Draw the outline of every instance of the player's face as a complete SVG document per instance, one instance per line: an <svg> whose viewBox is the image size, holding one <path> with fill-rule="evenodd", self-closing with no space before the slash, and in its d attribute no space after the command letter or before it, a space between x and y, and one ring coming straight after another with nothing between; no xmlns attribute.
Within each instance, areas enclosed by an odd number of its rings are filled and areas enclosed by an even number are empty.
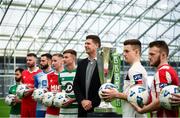
<svg viewBox="0 0 180 118"><path fill-rule="evenodd" d="M87 54L91 54L96 52L96 50L98 47L98 45L94 43L92 39L87 39L85 42L85 50Z"/></svg>
<svg viewBox="0 0 180 118"><path fill-rule="evenodd" d="M134 59L136 55L136 52L131 45L125 45L124 47L123 54L124 58L127 63L132 64Z"/></svg>
<svg viewBox="0 0 180 118"><path fill-rule="evenodd" d="M36 58L32 56L27 56L26 60L27 66L28 67L30 68L35 67L36 62Z"/></svg>
<svg viewBox="0 0 180 118"><path fill-rule="evenodd" d="M22 75L20 71L16 71L15 74L15 80L16 82L20 82L21 80Z"/></svg>
<svg viewBox="0 0 180 118"><path fill-rule="evenodd" d="M63 54L64 65L66 65L64 66L70 65L74 63L74 56L70 53L67 53Z"/></svg>
<svg viewBox="0 0 180 118"><path fill-rule="evenodd" d="M49 58L48 60L46 56L42 56L44 57L41 57L40 62L41 69L47 69L49 66Z"/></svg>
<svg viewBox="0 0 180 118"><path fill-rule="evenodd" d="M156 47L151 47L153 48L149 48L149 55L148 55L150 66L158 67L158 64L159 66L161 59L160 61L160 57L161 53L160 55L160 49Z"/></svg>
<svg viewBox="0 0 180 118"><path fill-rule="evenodd" d="M59 70L59 68L61 68L63 64L63 58L62 57L54 56L52 58L52 66L53 66L55 70Z"/></svg>

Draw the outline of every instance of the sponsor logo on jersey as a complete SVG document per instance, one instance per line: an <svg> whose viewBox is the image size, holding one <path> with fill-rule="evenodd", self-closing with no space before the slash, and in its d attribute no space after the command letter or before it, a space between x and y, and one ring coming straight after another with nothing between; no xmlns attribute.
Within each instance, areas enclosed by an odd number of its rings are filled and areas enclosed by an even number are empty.
<svg viewBox="0 0 180 118"><path fill-rule="evenodd" d="M73 91L73 87L72 83L69 82L65 84L65 89L66 93L71 93Z"/></svg>
<svg viewBox="0 0 180 118"><path fill-rule="evenodd" d="M42 86L47 86L47 80L42 80Z"/></svg>
<svg viewBox="0 0 180 118"><path fill-rule="evenodd" d="M165 83L160 83L159 86L159 88L163 88L169 84Z"/></svg>
<svg viewBox="0 0 180 118"><path fill-rule="evenodd" d="M137 81L142 80L142 74L135 74L137 75L133 75L134 80Z"/></svg>
<svg viewBox="0 0 180 118"><path fill-rule="evenodd" d="M60 91L60 85L51 85L50 88L51 86L51 91L54 92L58 91L59 89Z"/></svg>

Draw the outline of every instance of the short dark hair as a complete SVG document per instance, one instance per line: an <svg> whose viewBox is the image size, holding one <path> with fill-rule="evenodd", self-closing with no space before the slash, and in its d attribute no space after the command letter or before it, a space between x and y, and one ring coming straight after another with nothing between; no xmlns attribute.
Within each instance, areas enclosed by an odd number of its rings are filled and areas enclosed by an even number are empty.
<svg viewBox="0 0 180 118"><path fill-rule="evenodd" d="M32 56L36 58L37 58L37 55L34 53L28 53L27 56Z"/></svg>
<svg viewBox="0 0 180 118"><path fill-rule="evenodd" d="M15 72L19 71L21 73L25 70L22 68L17 68L16 67Z"/></svg>
<svg viewBox="0 0 180 118"><path fill-rule="evenodd" d="M137 39L129 39L125 41L124 40L124 45L133 45L137 50L138 48L141 54L141 42Z"/></svg>
<svg viewBox="0 0 180 118"><path fill-rule="evenodd" d="M42 54L41 57L45 57L44 56L49 59L51 60L52 59L52 55L49 53L44 53L46 54Z"/></svg>
<svg viewBox="0 0 180 118"><path fill-rule="evenodd" d="M76 57L77 56L77 52L75 50L71 49L68 49L64 51L63 54L68 53L69 53L75 56Z"/></svg>
<svg viewBox="0 0 180 118"><path fill-rule="evenodd" d="M52 55L53 56L51 57L56 56L63 58L63 55L60 53L56 53Z"/></svg>
<svg viewBox="0 0 180 118"><path fill-rule="evenodd" d="M101 43L100 38L96 35L90 35L86 36L86 41L88 39L92 39L94 43L98 43L99 47L101 47Z"/></svg>
<svg viewBox="0 0 180 118"><path fill-rule="evenodd" d="M150 48L155 47L159 48L161 52L162 51L165 52L167 55L168 57L169 51L169 50L168 46L166 42L162 40L158 40L151 42L148 47Z"/></svg>

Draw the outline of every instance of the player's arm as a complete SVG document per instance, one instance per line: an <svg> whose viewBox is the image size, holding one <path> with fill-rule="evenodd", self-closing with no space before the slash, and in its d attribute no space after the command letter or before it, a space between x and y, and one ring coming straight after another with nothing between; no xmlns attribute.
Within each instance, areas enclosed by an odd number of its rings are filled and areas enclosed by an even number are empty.
<svg viewBox="0 0 180 118"><path fill-rule="evenodd" d="M74 102L76 101L76 99L70 98L69 99L66 103L63 104L64 107L68 107L70 105Z"/></svg>
<svg viewBox="0 0 180 118"><path fill-rule="evenodd" d="M127 100L127 95L124 93L118 92L118 91L114 89L110 89L107 91L103 91L103 95L102 96L105 101L111 101L113 99L120 99Z"/></svg>
<svg viewBox="0 0 180 118"><path fill-rule="evenodd" d="M26 97L27 96L31 96L34 90L34 86L35 88L34 84L30 84L32 85L28 85L29 90L28 88L28 90L24 92L24 96ZM35 77L36 76L31 77L34 79Z"/></svg>
<svg viewBox="0 0 180 118"><path fill-rule="evenodd" d="M123 93L117 91L113 89L111 89L107 91L102 92L105 94L102 95L105 100L106 101L110 101L115 98L118 99L122 99L127 101L127 93L123 92ZM131 70L130 72L129 70L127 77L128 75L128 78L131 83L131 85L136 85L137 84L142 85L143 81L143 74L142 73L137 71L138 70Z"/></svg>

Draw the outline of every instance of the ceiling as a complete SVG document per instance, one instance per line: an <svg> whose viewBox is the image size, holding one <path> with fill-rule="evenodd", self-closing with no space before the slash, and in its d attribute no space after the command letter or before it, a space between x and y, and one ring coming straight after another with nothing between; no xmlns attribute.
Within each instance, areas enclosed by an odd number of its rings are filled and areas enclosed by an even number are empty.
<svg viewBox="0 0 180 118"><path fill-rule="evenodd" d="M0 56L5 56L12 57L10 56L21 57L25 56L29 52L34 52L39 56L44 53L48 52L52 53L61 52L66 49L75 49L78 53L78 57L82 58L87 55L84 52L84 42L86 35L93 34L99 35L103 46L111 46L116 47L119 53L122 53L123 41L130 38L138 38L142 43L142 57L146 61L148 53L147 46L149 42L156 40L165 40L169 46L170 52L169 60L180 61L180 0L0 0Z"/></svg>

